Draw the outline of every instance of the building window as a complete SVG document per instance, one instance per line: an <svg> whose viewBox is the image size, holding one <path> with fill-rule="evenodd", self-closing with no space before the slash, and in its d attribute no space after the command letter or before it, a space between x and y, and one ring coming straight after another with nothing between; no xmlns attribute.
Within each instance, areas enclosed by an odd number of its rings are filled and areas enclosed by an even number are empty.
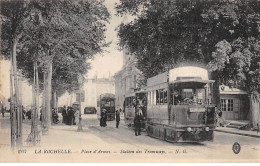
<svg viewBox="0 0 260 166"><path fill-rule="evenodd" d="M233 111L233 105L234 107L233 103L233 99L221 99L221 107L222 111Z"/></svg>
<svg viewBox="0 0 260 166"><path fill-rule="evenodd" d="M233 111L233 99L229 99L227 100L228 102L228 108L227 106L228 111Z"/></svg>
<svg viewBox="0 0 260 166"><path fill-rule="evenodd" d="M221 109L222 111L226 111L226 100L225 99L221 99Z"/></svg>

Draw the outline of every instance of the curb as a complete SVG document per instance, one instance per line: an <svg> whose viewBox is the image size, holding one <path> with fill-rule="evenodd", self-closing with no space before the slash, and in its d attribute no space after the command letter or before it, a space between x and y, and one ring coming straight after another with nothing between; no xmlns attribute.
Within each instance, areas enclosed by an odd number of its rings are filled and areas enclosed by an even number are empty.
<svg viewBox="0 0 260 166"><path fill-rule="evenodd" d="M243 133L240 133L232 131L228 131L216 129L214 131L226 133L239 135L252 137L259 138L260 138L260 135L256 135Z"/></svg>

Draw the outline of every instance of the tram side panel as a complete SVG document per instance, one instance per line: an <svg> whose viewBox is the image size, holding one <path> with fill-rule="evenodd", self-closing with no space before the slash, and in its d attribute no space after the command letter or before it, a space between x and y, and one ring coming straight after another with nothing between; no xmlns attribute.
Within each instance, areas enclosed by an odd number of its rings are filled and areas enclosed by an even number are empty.
<svg viewBox="0 0 260 166"><path fill-rule="evenodd" d="M162 105L157 105L149 106L147 110L147 122L146 126L147 130L147 134L154 137L164 140L165 134L165 125L166 127L169 123L168 112L167 107L168 109L168 105L166 104Z"/></svg>
<svg viewBox="0 0 260 166"><path fill-rule="evenodd" d="M179 142L183 141L185 142L196 141L194 142L207 141L212 141L214 137L213 130L214 132L215 126L215 112L215 108L213 107L207 107L205 110L205 107L197 107L202 110L204 111L198 112L191 112L192 109L188 106L183 105L185 106L179 105L181 106L176 106L172 107L170 114L170 126L172 126L172 128L166 130L166 140L170 141Z"/></svg>

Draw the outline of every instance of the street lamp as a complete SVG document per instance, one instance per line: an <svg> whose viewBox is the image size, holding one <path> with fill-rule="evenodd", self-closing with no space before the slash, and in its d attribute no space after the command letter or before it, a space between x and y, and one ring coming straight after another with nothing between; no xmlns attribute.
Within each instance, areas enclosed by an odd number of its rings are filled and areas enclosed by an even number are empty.
<svg viewBox="0 0 260 166"><path fill-rule="evenodd" d="M79 92L80 90L79 97L79 120L78 127L77 131L79 132L83 131L82 124L81 120L82 122L81 112L81 85L83 82L83 78L80 74L78 77L78 81L80 85L79 86Z"/></svg>

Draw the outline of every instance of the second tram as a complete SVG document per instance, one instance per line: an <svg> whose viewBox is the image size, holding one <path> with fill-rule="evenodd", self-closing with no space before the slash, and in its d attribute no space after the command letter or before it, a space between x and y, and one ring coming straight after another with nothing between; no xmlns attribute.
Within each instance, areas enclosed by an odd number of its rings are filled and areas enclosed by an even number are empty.
<svg viewBox="0 0 260 166"><path fill-rule="evenodd" d="M107 120L114 120L115 118L115 96L114 94L106 93L104 94L102 94L98 96L97 101L97 116L99 120L101 117L101 113L104 108L106 111L107 116Z"/></svg>
<svg viewBox="0 0 260 166"><path fill-rule="evenodd" d="M140 109L142 113L142 118L141 127L144 131L145 127L145 125L147 117L147 93L144 91L137 91L135 92L130 94L126 96L125 101L124 108L125 112L124 116L125 120L125 122L129 127L133 127L134 126L133 122L135 114L135 111L136 113L137 109Z"/></svg>

